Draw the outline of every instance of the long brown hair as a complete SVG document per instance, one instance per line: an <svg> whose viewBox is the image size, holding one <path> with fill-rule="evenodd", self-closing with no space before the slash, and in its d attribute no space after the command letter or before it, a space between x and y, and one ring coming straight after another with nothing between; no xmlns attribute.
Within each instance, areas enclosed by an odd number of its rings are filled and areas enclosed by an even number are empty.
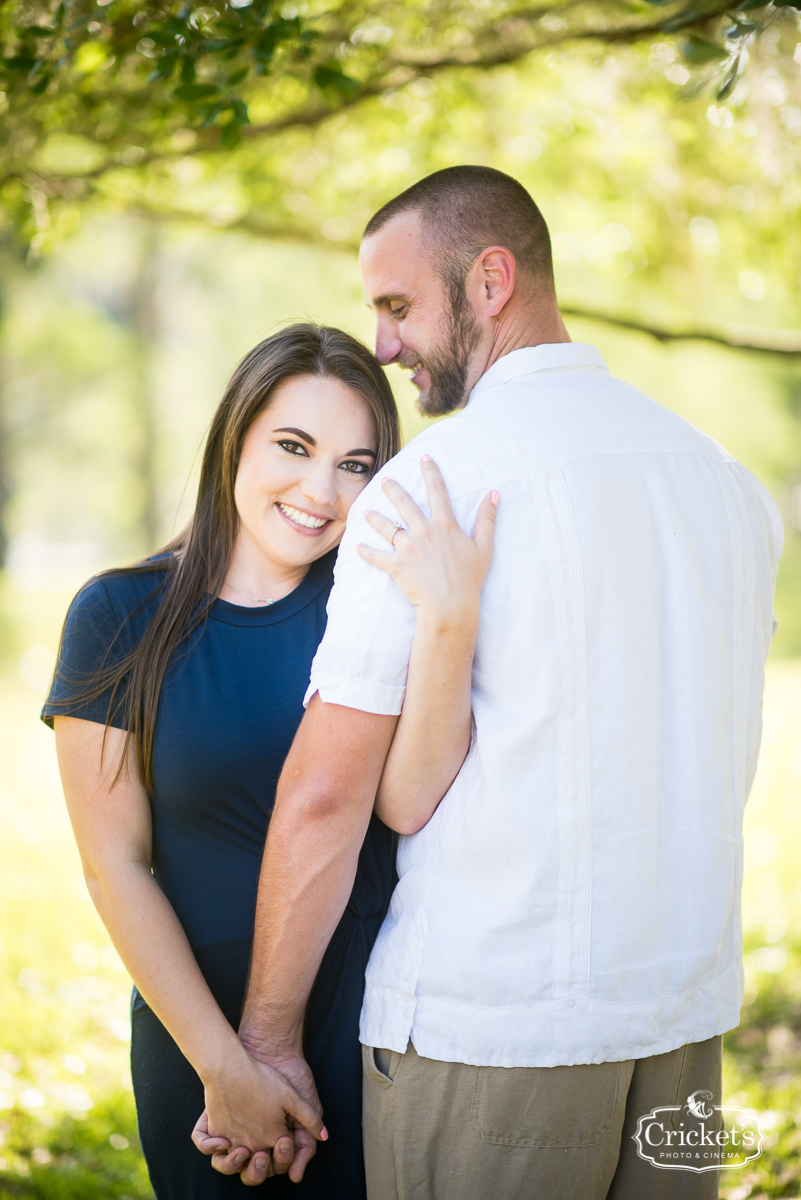
<svg viewBox="0 0 801 1200"><path fill-rule="evenodd" d="M105 574L166 570L158 605L138 645L123 657L113 658L113 643L103 665L93 674L80 698L84 703L111 690L106 726L121 716L128 734L117 773L119 777L131 739L140 776L149 793L153 794L153 763L156 715L164 677L177 649L205 619L225 583L239 526L234 490L243 441L251 424L269 404L274 387L288 378L307 376L336 379L362 396L372 415L378 440L375 470L384 465L400 448L399 417L391 390L378 361L362 343L339 329L298 323L262 341L237 365L211 423L204 451L195 512L187 528L152 558Z"/></svg>

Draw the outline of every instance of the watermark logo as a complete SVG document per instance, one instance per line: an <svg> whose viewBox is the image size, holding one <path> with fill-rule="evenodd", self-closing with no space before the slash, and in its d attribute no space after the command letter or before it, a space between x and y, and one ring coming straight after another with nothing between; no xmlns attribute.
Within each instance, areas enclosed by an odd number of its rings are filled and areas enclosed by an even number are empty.
<svg viewBox="0 0 801 1200"><path fill-rule="evenodd" d="M765 1135L760 1126L758 1116L754 1111L711 1104L713 1094L700 1088L688 1096L685 1105L657 1107L639 1118L636 1132L633 1136L640 1157L657 1168L690 1171L698 1173L726 1168L741 1168L761 1155Z"/></svg>

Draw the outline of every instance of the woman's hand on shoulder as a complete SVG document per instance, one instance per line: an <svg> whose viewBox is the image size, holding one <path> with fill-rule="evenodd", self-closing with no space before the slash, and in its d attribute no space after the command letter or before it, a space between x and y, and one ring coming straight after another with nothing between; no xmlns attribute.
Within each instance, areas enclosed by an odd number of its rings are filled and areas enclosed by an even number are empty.
<svg viewBox="0 0 801 1200"><path fill-rule="evenodd" d="M391 551L379 551L362 544L355 547L362 558L390 575L416 610L418 619L438 629L448 629L478 622L480 595L492 557L495 519L498 502L498 491L491 491L480 504L472 537L464 533L454 515L443 477L431 457L424 455L421 465L428 493L431 517L426 518L416 503L398 483L389 479L382 480L383 490L403 521L401 525L374 511L365 513L365 520L393 546Z"/></svg>

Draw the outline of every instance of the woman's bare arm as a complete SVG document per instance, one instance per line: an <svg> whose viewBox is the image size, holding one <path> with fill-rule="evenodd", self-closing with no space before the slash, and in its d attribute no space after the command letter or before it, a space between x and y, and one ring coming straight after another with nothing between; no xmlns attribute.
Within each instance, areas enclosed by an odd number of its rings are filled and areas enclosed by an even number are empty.
<svg viewBox="0 0 801 1200"><path fill-rule="evenodd" d="M426 824L461 768L469 748L471 733L471 678L480 609L480 594L491 558L497 495L494 491L481 503L472 540L464 533L454 517L442 475L427 455L421 463L429 494L431 517L429 521L400 485L388 480L383 487L409 528L401 531L383 516L373 513L367 515L368 522L394 545L392 554L360 546L360 556L390 574L416 609L416 630L411 654L404 706L382 775L375 806L376 813L388 826L402 834L415 833Z"/></svg>
<svg viewBox="0 0 801 1200"><path fill-rule="evenodd" d="M151 812L149 799L130 754L116 783L114 779L126 733L110 727L103 752L104 725L75 718L57 715L55 727L59 766L70 817L81 856L88 890L98 912L139 991L177 1043L204 1083L212 1134L218 1110L224 1106L222 1085L234 1075L243 1081L253 1104L268 1109L264 1102L280 1086L283 1109L320 1130L319 1118L278 1073L253 1061L218 1006L198 966L183 929L173 909L151 872ZM263 1145L273 1146L283 1137L275 1163L277 1169L287 1170L293 1151L283 1111L277 1122L274 1113L266 1115ZM236 1129L246 1119L253 1128L252 1112L234 1114L225 1110L226 1129ZM220 1150L228 1149L229 1141L217 1138ZM261 1166L270 1156L261 1154Z"/></svg>

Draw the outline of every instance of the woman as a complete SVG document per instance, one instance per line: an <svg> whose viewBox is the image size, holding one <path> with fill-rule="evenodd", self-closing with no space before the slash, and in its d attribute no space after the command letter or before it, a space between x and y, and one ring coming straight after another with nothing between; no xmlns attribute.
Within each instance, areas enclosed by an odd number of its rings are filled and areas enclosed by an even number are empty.
<svg viewBox="0 0 801 1200"><path fill-rule="evenodd" d="M209 1084L222 1062L256 1070L235 1034L245 993L261 855L278 776L299 722L312 659L322 635L335 555L350 505L373 473L399 449L398 419L391 393L377 361L362 345L340 331L301 324L261 342L237 367L213 420L204 455L196 511L187 530L150 560L94 578L79 594L67 615L54 684L42 715L55 729L63 785L91 896L134 980L132 1068L141 1139L157 1200L208 1200L242 1192L239 1177L219 1175L189 1141ZM364 1193L360 1122L361 1073L357 1030L366 962L387 907L394 881L392 834L374 815L366 837L350 902L324 957L307 1009L304 1050L316 1080L329 1134L295 1190L311 1200L360 1200ZM426 693L441 699L442 687L426 689L426 672L458 693L459 736L448 739L433 778L454 778L469 741L469 666L474 630L454 650L451 638L439 664L430 649L416 667L415 703L402 718L382 785L384 821L406 828L402 781L410 776L416 729L426 729ZM485 535L479 550L451 520L446 538L404 538L406 568L394 563L397 582L419 608L442 605L442 578L464 582L464 607L474 613L492 545ZM445 788L436 796L415 795L415 811L434 808ZM292 1185L284 1174L262 1185L277 1193Z"/></svg>

